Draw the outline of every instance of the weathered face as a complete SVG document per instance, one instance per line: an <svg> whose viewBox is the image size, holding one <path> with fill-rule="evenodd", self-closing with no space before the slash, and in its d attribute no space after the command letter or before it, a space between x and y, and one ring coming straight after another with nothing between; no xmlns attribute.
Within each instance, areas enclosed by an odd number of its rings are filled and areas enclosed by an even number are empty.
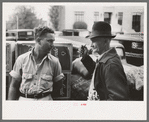
<svg viewBox="0 0 149 122"><path fill-rule="evenodd" d="M43 51L48 53L52 48L53 46L53 42L55 41L55 37L54 34L50 33L47 33L47 35L46 33L40 41L40 44L41 48Z"/></svg>
<svg viewBox="0 0 149 122"><path fill-rule="evenodd" d="M91 46L93 53L98 53L100 55L104 52L106 43L105 39L100 37L95 38L91 39L92 42Z"/></svg>

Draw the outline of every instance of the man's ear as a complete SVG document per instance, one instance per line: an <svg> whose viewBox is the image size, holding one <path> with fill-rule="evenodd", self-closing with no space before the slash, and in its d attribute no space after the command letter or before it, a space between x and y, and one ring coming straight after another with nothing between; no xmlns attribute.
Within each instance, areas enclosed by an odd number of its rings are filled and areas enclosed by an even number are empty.
<svg viewBox="0 0 149 122"><path fill-rule="evenodd" d="M106 44L107 42L107 38L104 38L103 42Z"/></svg>
<svg viewBox="0 0 149 122"><path fill-rule="evenodd" d="M105 43L109 43L110 41L110 39L108 38L106 38L104 39Z"/></svg>

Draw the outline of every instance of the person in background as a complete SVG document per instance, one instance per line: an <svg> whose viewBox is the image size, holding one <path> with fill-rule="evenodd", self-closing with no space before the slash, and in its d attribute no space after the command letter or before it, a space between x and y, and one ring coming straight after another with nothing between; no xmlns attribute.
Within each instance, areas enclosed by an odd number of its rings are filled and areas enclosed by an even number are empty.
<svg viewBox="0 0 149 122"><path fill-rule="evenodd" d="M11 77L12 75L12 80L10 84L8 96L8 100L28 100L32 101L37 100L53 100L51 94L57 94L57 92L61 89L63 81L65 78L63 72L62 74L62 69L59 60L55 57L50 54L50 51L53 47L53 43L55 40L54 31L50 28L45 26L43 27L39 27L35 28L35 44L34 48L30 51L19 56L16 61L14 65L13 69L10 73Z"/></svg>
<svg viewBox="0 0 149 122"><path fill-rule="evenodd" d="M129 100L129 85L128 85L126 76L124 72L124 70L119 57L117 53L116 52L115 48L110 48L110 43L111 39L115 37L115 35L112 35L111 31L111 27L108 23L101 21L97 22L95 22L92 28L92 32L91 33L87 38L89 38L92 42L91 47L94 54L95 52L97 57L96 62L96 64L93 60L88 54L89 54L87 48L82 49L81 53L82 57L81 61L86 68L91 75L92 73L92 78L89 90L88 96L88 100ZM97 54L98 52L98 56Z"/></svg>

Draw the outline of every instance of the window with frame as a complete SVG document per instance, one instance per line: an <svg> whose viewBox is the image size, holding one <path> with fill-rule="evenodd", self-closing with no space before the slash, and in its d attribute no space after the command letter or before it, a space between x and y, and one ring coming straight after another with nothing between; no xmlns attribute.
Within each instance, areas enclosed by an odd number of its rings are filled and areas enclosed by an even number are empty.
<svg viewBox="0 0 149 122"><path fill-rule="evenodd" d="M76 23L78 21L84 21L84 12L82 11L76 11L75 14L75 19Z"/></svg>
<svg viewBox="0 0 149 122"><path fill-rule="evenodd" d="M111 22L111 17L112 13L110 12L104 12L104 21L110 24Z"/></svg>
<svg viewBox="0 0 149 122"><path fill-rule="evenodd" d="M99 12L94 12L94 19L95 23L97 21L99 21Z"/></svg>
<svg viewBox="0 0 149 122"><path fill-rule="evenodd" d="M140 32L140 27L141 15L136 15L138 14L132 16L132 30L133 28L136 32Z"/></svg>
<svg viewBox="0 0 149 122"><path fill-rule="evenodd" d="M118 24L121 25L122 25L123 16L123 12L118 12Z"/></svg>

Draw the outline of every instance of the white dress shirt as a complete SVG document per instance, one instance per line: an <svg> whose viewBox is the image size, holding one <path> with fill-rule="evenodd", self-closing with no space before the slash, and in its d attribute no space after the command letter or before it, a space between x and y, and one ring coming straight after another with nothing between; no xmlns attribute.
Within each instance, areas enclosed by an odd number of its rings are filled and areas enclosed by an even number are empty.
<svg viewBox="0 0 149 122"><path fill-rule="evenodd" d="M107 51L100 55L96 53L96 55L90 55L90 56L96 63L96 64L92 77L90 86L88 94L88 101L92 100L92 101L96 100L100 100L99 95L98 96L96 89L95 91L94 82L95 73L97 66L97 64L99 60L103 55L109 51L110 50Z"/></svg>

